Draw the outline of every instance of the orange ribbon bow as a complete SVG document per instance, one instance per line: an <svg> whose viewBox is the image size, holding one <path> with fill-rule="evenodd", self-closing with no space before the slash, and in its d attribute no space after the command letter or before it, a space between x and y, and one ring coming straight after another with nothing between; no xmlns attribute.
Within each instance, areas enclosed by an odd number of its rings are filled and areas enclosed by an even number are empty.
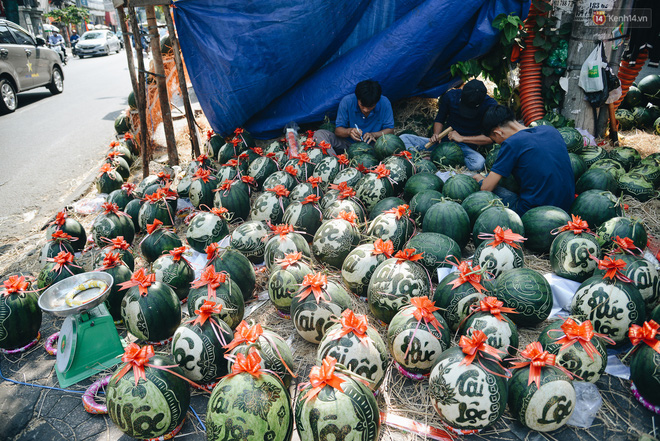
<svg viewBox="0 0 660 441"><path fill-rule="evenodd" d="M210 129L206 131L206 134L207 140L210 140L214 133L215 132L211 129Z"/></svg>
<svg viewBox="0 0 660 441"><path fill-rule="evenodd" d="M135 189L136 187L136 185L131 183L124 183L121 187L121 189L126 191L126 194L130 196Z"/></svg>
<svg viewBox="0 0 660 441"><path fill-rule="evenodd" d="M556 356L543 350L541 343L537 342L532 342L526 346L525 350L520 352L520 356L527 360L513 363L511 368L516 369L523 368L529 366L530 370L528 380L528 386L535 382L537 388L540 388L540 376L542 368L546 366L554 366L563 371L572 378L572 374L564 368L560 366L555 366Z"/></svg>
<svg viewBox="0 0 660 441"><path fill-rule="evenodd" d="M215 258L220 248L218 244L216 243L212 243L206 247L204 251L207 255L207 260L210 261Z"/></svg>
<svg viewBox="0 0 660 441"><path fill-rule="evenodd" d="M412 160L412 155L410 151L404 150L404 151L397 153L396 153L392 156L404 157L408 159L408 160Z"/></svg>
<svg viewBox="0 0 660 441"><path fill-rule="evenodd" d="M64 267L69 264L73 264L74 260L74 257L72 253L64 251L60 251L53 259L47 259L56 263L54 270L58 272Z"/></svg>
<svg viewBox="0 0 660 441"><path fill-rule="evenodd" d="M229 212L229 210L227 208L223 207L218 208L214 207L210 209L210 211L211 213L219 217L224 219L225 217Z"/></svg>
<svg viewBox="0 0 660 441"><path fill-rule="evenodd" d="M502 313L517 313L514 308L504 307L503 306L504 303L495 297L489 296L481 300L476 304L471 305L470 309L473 313L476 312L488 312L499 320L504 321L505 319Z"/></svg>
<svg viewBox="0 0 660 441"><path fill-rule="evenodd" d="M563 331L564 335L556 338L556 343L562 345L560 350L562 350L569 347L578 341L593 361L594 355L598 355L598 351L591 341L593 337L600 337L605 339L612 344L615 344L610 338L603 334L599 334L594 332L593 326L591 321L587 320L579 324L571 318L567 318L561 326L561 331Z"/></svg>
<svg viewBox="0 0 660 441"><path fill-rule="evenodd" d="M330 386L343 393L342 384L346 381L334 374L335 367L337 360L331 356L326 356L321 365L312 367L309 377L310 383L312 387L305 395L304 398L307 401L317 396L320 391L326 386Z"/></svg>
<svg viewBox="0 0 660 441"><path fill-rule="evenodd" d="M297 253L292 253L286 254L284 258L275 260L277 261L275 262L282 267L283 269L287 269L290 266L295 264L301 260L302 256L302 252L295 252Z"/></svg>
<svg viewBox="0 0 660 441"><path fill-rule="evenodd" d="M458 269L458 277L451 282L452 290L457 288L465 283L470 283L480 294L487 289L480 284L481 278L481 268L477 265L473 269L467 261L464 261L459 264L450 263Z"/></svg>
<svg viewBox="0 0 660 441"><path fill-rule="evenodd" d="M234 337L232 341L224 347L227 351L227 352L231 351L236 347L242 344L252 344L256 342L263 333L263 329L260 324L256 324L250 327L244 319L237 327L234 332Z"/></svg>
<svg viewBox="0 0 660 441"><path fill-rule="evenodd" d="M393 214L395 215L397 220L399 220L410 213L409 207L410 206L405 204L385 211L384 213Z"/></svg>
<svg viewBox="0 0 660 441"><path fill-rule="evenodd" d="M171 179L171 175L168 173L163 172L159 172L156 176L160 179L159 180L167 182L168 181Z"/></svg>
<svg viewBox="0 0 660 441"><path fill-rule="evenodd" d="M244 129L239 127L235 129L234 132L235 135L240 135L244 133Z"/></svg>
<svg viewBox="0 0 660 441"><path fill-rule="evenodd" d="M230 159L224 164L222 164L222 166L231 167L236 167L239 165L239 161L236 159Z"/></svg>
<svg viewBox="0 0 660 441"><path fill-rule="evenodd" d="M109 163L104 163L100 169L100 170L99 176L103 176L102 175L114 170L116 169Z"/></svg>
<svg viewBox="0 0 660 441"><path fill-rule="evenodd" d="M215 314L219 314L222 312L223 306L222 304L217 304L214 302L209 300L205 300L203 304L198 309L194 311L197 316L191 324L198 324L201 326L210 318Z"/></svg>
<svg viewBox="0 0 660 441"><path fill-rule="evenodd" d="M368 345L370 338L367 334L368 325L366 315L356 315L350 308L343 311L339 322L343 326L332 331L328 335L331 340L336 340L352 332L363 344Z"/></svg>
<svg viewBox="0 0 660 441"><path fill-rule="evenodd" d="M274 235L279 235L281 239L284 239L289 233L293 233L295 231L294 230L293 226L286 224L281 224L274 226L272 229Z"/></svg>
<svg viewBox="0 0 660 441"><path fill-rule="evenodd" d="M316 195L312 194L310 195L308 195L305 199L301 201L301 204L305 204L314 203L318 202L320 199L320 197Z"/></svg>
<svg viewBox="0 0 660 441"><path fill-rule="evenodd" d="M207 154L200 154L196 159L196 161L200 163L200 164L206 162L209 158Z"/></svg>
<svg viewBox="0 0 660 441"><path fill-rule="evenodd" d="M364 174L369 172L369 170L363 165L365 164L359 163L356 168L360 173Z"/></svg>
<svg viewBox="0 0 660 441"><path fill-rule="evenodd" d="M625 261L619 259L615 259L610 256L606 256L601 260L600 260L593 256L589 256L594 260L598 262L598 269L603 270L607 270L603 277L603 279L609 278L610 280L617 279L621 281L630 283L632 281L624 275L621 271L625 269L626 265Z"/></svg>
<svg viewBox="0 0 660 441"><path fill-rule="evenodd" d="M400 264L406 261L414 262L423 259L423 253L415 254L416 249L405 249L397 252L398 253L394 254L394 258L397 258L397 264Z"/></svg>
<svg viewBox="0 0 660 441"><path fill-rule="evenodd" d="M336 157L340 165L347 166L349 165L349 160L346 154L339 154L341 155L337 155Z"/></svg>
<svg viewBox="0 0 660 441"><path fill-rule="evenodd" d="M102 204L103 211L102 214L108 214L112 213L117 214L119 213L119 209L118 204L106 202Z"/></svg>
<svg viewBox="0 0 660 441"><path fill-rule="evenodd" d="M318 148L321 149L321 150L324 155L327 155L329 150L331 147L331 146L328 142L324 141L320 141L318 145Z"/></svg>
<svg viewBox="0 0 660 441"><path fill-rule="evenodd" d="M297 178L298 171L297 169L290 165L285 167L285 171L295 178L296 176Z"/></svg>
<svg viewBox="0 0 660 441"><path fill-rule="evenodd" d="M298 158L298 166L301 166L306 163L311 163L311 161L307 153L303 152L302 152L298 155L297 160Z"/></svg>
<svg viewBox="0 0 660 441"><path fill-rule="evenodd" d="M306 151L310 149L311 148L316 146L316 142L310 137L303 142L304 150Z"/></svg>
<svg viewBox="0 0 660 441"><path fill-rule="evenodd" d="M196 170L192 179L195 180L201 179L204 183L208 183L210 179L211 173L211 172L212 171L201 168L200 168Z"/></svg>
<svg viewBox="0 0 660 441"><path fill-rule="evenodd" d="M124 236L118 236L115 238L110 240L111 244L111 249L127 250L130 248L130 244L124 239Z"/></svg>
<svg viewBox="0 0 660 441"><path fill-rule="evenodd" d="M52 224L56 225L60 227L61 227L65 224L67 216L65 212L58 212L54 221L49 224L54 225Z"/></svg>
<svg viewBox="0 0 660 441"><path fill-rule="evenodd" d="M433 313L441 309L435 306L435 303L426 296L422 296L420 297L412 297L410 302L415 308L413 311L413 315L418 322L424 321L427 326L430 324L440 333L440 329L444 329L440 322L436 318Z"/></svg>
<svg viewBox="0 0 660 441"><path fill-rule="evenodd" d="M155 231L161 226L163 225L163 222L156 218L152 224L147 224L147 232L148 234L152 234Z"/></svg>
<svg viewBox="0 0 660 441"><path fill-rule="evenodd" d="M146 380L146 376L144 367L155 354L153 346L149 345L142 347L135 343L131 343L125 348L125 352L121 359L125 364L115 375L118 380L131 370L133 371L136 387L140 379Z"/></svg>
<svg viewBox="0 0 660 441"><path fill-rule="evenodd" d="M225 179L223 182L218 188L219 191L223 191L230 190L232 183L233 185L234 180Z"/></svg>
<svg viewBox="0 0 660 441"><path fill-rule="evenodd" d="M374 250L372 251L372 255L378 255L383 254L387 258L391 258L394 251L393 242L390 240L383 241L382 239L377 239L374 243Z"/></svg>
<svg viewBox="0 0 660 441"><path fill-rule="evenodd" d="M485 333L480 330L474 330L471 337L464 335L459 339L459 346L466 357L459 363L462 365L469 365L474 361L476 357L482 353L488 354L492 356L497 360L501 360L501 354L505 353L487 344L487 337Z"/></svg>
<svg viewBox="0 0 660 441"><path fill-rule="evenodd" d="M274 193L278 198L287 197L290 195L290 191L288 191L284 185L279 184L274 187L265 190Z"/></svg>
<svg viewBox="0 0 660 441"><path fill-rule="evenodd" d="M564 231L572 231L576 235L580 234L584 232L589 233L590 231L589 227L587 222L581 219L580 216L572 215L572 221L570 221L565 225L560 228L557 232L557 234Z"/></svg>
<svg viewBox="0 0 660 441"><path fill-rule="evenodd" d="M233 137L230 141L230 142L234 147L235 149L241 142L241 140L239 138L235 137Z"/></svg>
<svg viewBox="0 0 660 441"><path fill-rule="evenodd" d="M242 176L241 179L242 182L252 186L256 186L257 182L256 182L255 178L254 178L250 176Z"/></svg>
<svg viewBox="0 0 660 441"><path fill-rule="evenodd" d="M227 376L230 377L242 373L247 373L258 379L263 372L261 366L261 357L255 348L251 348L247 357L243 353L238 353L232 367L232 372Z"/></svg>
<svg viewBox="0 0 660 441"><path fill-rule="evenodd" d="M613 239L614 244L616 244L618 248L615 252L623 252L631 254L642 253L641 249L635 245L633 240L627 237L622 238L617 235L615 239Z"/></svg>
<svg viewBox="0 0 660 441"><path fill-rule="evenodd" d="M336 218L337 219L341 219L346 221L355 226L358 218L356 214L354 212L350 211L346 211L342 210Z"/></svg>
<svg viewBox="0 0 660 441"><path fill-rule="evenodd" d="M381 179L386 178L390 176L390 170L386 168L386 166L385 165L381 163L376 167L372 170L368 171L371 173L375 173L377 175L378 179Z"/></svg>
<svg viewBox="0 0 660 441"><path fill-rule="evenodd" d="M321 273L314 273L305 275L301 285L301 288L297 296L299 297L301 302L311 294L314 295L317 305L322 300L326 302L331 300L323 295L327 287L327 276Z"/></svg>
<svg viewBox="0 0 660 441"><path fill-rule="evenodd" d="M313 188L319 187L317 186L322 183L322 178L320 177L309 177L307 180L308 183L311 184Z"/></svg>
<svg viewBox="0 0 660 441"><path fill-rule="evenodd" d="M185 252L186 252L186 248L185 246L181 246L169 251L169 253L172 257L174 262L175 261L179 261L182 257Z"/></svg>
<svg viewBox="0 0 660 441"><path fill-rule="evenodd" d="M148 292L148 288L156 281L154 273L146 274L144 268L141 268L135 272L134 272L130 280L119 284L122 290L124 290L135 286L139 286L139 294L142 296L146 296Z"/></svg>
<svg viewBox="0 0 660 441"><path fill-rule="evenodd" d="M253 152L260 156L263 156L263 149L258 147L254 147L249 149L253 151Z"/></svg>
<svg viewBox="0 0 660 441"><path fill-rule="evenodd" d="M101 269L107 269L115 267L120 264L124 262L123 261L119 253L116 253L110 252L106 254L105 255L103 259L103 265Z"/></svg>
<svg viewBox="0 0 660 441"><path fill-rule="evenodd" d="M13 275L3 282L3 285L6 291L2 294L6 297L12 294L16 293L20 293L26 290L29 286L29 282L22 276Z"/></svg>
<svg viewBox="0 0 660 441"><path fill-rule="evenodd" d="M56 230L51 236L51 241L61 241L65 240L70 241L74 241L78 240L78 238L74 238L70 235L66 233L62 230Z"/></svg>
<svg viewBox="0 0 660 441"><path fill-rule="evenodd" d="M629 327L629 337L633 346L637 346L641 343L645 343L657 352L660 353L660 340L657 339L658 330L660 326L653 320L644 322L643 326L636 325L634 324Z"/></svg>
<svg viewBox="0 0 660 441"><path fill-rule="evenodd" d="M222 272L218 273L213 266L207 266L202 272L199 279L191 283L191 288L199 288L207 285L208 295L208 299L216 299L216 291L222 284L226 283L227 279L226 273Z"/></svg>
<svg viewBox="0 0 660 441"><path fill-rule="evenodd" d="M526 240L523 236L515 233L510 229L505 230L498 225L495 229L493 234L484 233L480 233L478 236L479 239L493 239L493 241L487 245L491 247L496 247L502 243L505 243L515 248L520 249L520 243Z"/></svg>
<svg viewBox="0 0 660 441"><path fill-rule="evenodd" d="M106 157L111 159L112 160L113 160L118 156L122 155L122 152L116 151L112 151L108 152Z"/></svg>
<svg viewBox="0 0 660 441"><path fill-rule="evenodd" d="M351 198L355 196L356 195L356 191L352 188L348 186L345 186L345 188L342 188L339 193L338 198L339 200L343 200Z"/></svg>
<svg viewBox="0 0 660 441"><path fill-rule="evenodd" d="M124 134L124 140L126 140L133 139L133 135L129 132L128 132Z"/></svg>

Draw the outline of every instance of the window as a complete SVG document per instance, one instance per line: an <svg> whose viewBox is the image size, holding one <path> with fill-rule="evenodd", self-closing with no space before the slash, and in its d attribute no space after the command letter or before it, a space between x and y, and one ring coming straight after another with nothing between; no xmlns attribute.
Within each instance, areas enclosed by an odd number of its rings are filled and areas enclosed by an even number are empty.
<svg viewBox="0 0 660 441"><path fill-rule="evenodd" d="M0 44L15 44L15 42L8 28L4 25L0 24Z"/></svg>
<svg viewBox="0 0 660 441"><path fill-rule="evenodd" d="M26 45L31 45L36 46L35 42L30 35L19 29L15 28L10 28L10 30L13 36L17 43L17 44Z"/></svg>

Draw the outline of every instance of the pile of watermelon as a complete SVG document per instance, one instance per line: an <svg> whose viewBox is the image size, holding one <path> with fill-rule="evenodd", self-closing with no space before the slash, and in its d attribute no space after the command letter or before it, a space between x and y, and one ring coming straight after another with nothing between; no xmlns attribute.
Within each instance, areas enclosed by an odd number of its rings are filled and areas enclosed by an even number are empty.
<svg viewBox="0 0 660 441"><path fill-rule="evenodd" d="M652 74L643 78L637 84L633 84L628 91L620 107L616 112L616 118L619 123L620 130L630 130L634 128L653 131L660 136L660 75Z"/></svg>
<svg viewBox="0 0 660 441"><path fill-rule="evenodd" d="M640 324L660 299L657 274L642 263L638 253L645 248L647 234L642 223L624 216L618 193L643 194L634 187L638 175L653 177L654 187L660 178L660 161L642 159L628 148L618 148L607 154L595 148L586 148L578 131L566 126L560 131L570 147L572 164L581 191L568 214L557 207L535 207L521 218L492 193L483 191L471 176L455 173L444 182L435 172L455 169L465 164L459 147L451 142L438 145L425 157L411 155L396 135L384 135L373 145L357 142L344 154L336 156L314 141L310 132L302 137L298 154L292 156L284 139L259 147L249 134L240 128L228 140L210 133L205 153L190 163L183 174L175 178L162 174L150 176L135 186L120 186L109 191L109 202L95 222L92 232L97 269L111 272L123 282L155 272L155 281L145 296L128 297L127 290L117 289L108 300L109 309L143 343L169 340L187 323L207 301L224 307L213 316L223 329L246 333L244 305L257 297L257 273L265 273L270 308L292 324L302 339L321 345L317 364L322 360L321 350L334 323L362 300L368 304L371 324L398 329L387 336L387 345L372 334L376 351L370 360L351 361L349 351L341 364L378 386L391 358L403 376L425 379L448 346L452 335L471 337L475 311L489 297L508 311L505 331L486 327L487 343L515 355L518 327L535 327L547 320L553 307L552 288L542 273L526 266L523 250L549 257L554 272L563 277L587 283L597 276L594 261L608 252L622 249L618 239L629 238L632 243L625 258L632 269L626 276L632 280L632 304L641 305L634 322ZM433 313L444 331L419 332L415 344L402 351L396 336L408 326L401 316L408 307L426 302L440 309ZM286 383L292 381L289 370L296 372L285 337L274 334L260 342L261 355ZM207 255L203 275L195 275L186 259L192 250ZM607 334L607 326L577 304L573 312L593 321L597 332ZM68 250L65 236L43 251L46 259ZM45 266L39 289L44 289L54 280L52 265ZM172 355L187 376L188 353L173 351ZM203 379L214 382L231 368L221 355L217 375ZM195 209L182 213L177 211L177 199L188 199ZM139 303L145 322L136 323L129 309ZM114 163L103 172L124 183ZM148 319L156 309L163 318L169 310L177 320ZM439 345L434 358L420 348L428 344ZM502 347L502 333L517 334ZM131 246L139 248L142 258L133 259ZM525 381L515 386L526 391L530 386ZM49 234L66 224L61 220ZM646 287L649 274L656 278ZM83 244L87 237L77 232Z"/></svg>

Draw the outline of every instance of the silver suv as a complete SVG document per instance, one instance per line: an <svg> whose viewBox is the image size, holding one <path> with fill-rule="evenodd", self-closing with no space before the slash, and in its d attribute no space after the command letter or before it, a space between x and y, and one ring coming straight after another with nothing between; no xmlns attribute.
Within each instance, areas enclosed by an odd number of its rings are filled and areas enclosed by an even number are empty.
<svg viewBox="0 0 660 441"><path fill-rule="evenodd" d="M17 107L17 93L39 87L47 87L54 95L63 92L63 72L60 59L56 52L46 47L44 38L35 38L24 29L12 22L0 19L0 113L6 113L13 112Z"/></svg>

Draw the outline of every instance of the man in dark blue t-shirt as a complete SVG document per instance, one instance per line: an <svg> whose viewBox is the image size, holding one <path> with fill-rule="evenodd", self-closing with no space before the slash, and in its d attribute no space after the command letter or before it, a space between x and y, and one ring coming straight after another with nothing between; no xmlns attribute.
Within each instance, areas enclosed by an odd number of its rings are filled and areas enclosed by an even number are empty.
<svg viewBox="0 0 660 441"><path fill-rule="evenodd" d="M566 145L559 132L552 126L541 125L534 128L528 128L516 121L513 113L510 109L498 105L486 111L482 123L483 133L501 146L498 156L489 174L485 177L479 173L472 176L479 182L482 190L491 191L501 197L504 203L521 216L530 209L538 206L551 205L561 208L568 212L574 199L575 191L575 182L571 164ZM498 186L500 179L507 177L512 174L520 187L520 195Z"/></svg>
<svg viewBox="0 0 660 441"><path fill-rule="evenodd" d="M460 89L454 89L445 93L439 101L438 109L433 128L434 135L430 138L407 134L399 135L409 151L423 149L425 144L430 141L434 143L447 140L455 142L460 146L463 152L467 168L474 171L481 171L484 167L485 159L476 149L482 146L488 145L493 142L481 133L481 121L487 109L498 104L493 98L488 96L485 85L480 80L470 80ZM450 127L454 130L449 133L447 137L442 140L438 137L445 127Z"/></svg>

